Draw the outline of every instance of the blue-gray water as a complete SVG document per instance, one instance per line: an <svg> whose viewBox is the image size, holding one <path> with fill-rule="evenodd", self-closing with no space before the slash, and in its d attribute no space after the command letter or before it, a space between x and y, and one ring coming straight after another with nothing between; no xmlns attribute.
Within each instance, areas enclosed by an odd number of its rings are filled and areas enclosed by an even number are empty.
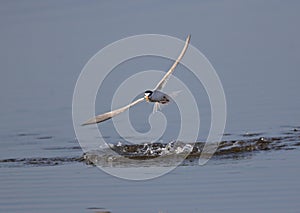
<svg viewBox="0 0 300 213"><path fill-rule="evenodd" d="M300 107L299 91L300 44L299 15L300 3L296 1L212 1L185 2L175 1L163 3L159 1L122 3L95 1L0 1L0 101L0 159L20 159L17 163L12 164L5 162L0 162L0 212L95 212L102 208L117 212L298 212L300 207L299 166L299 147L292 150L274 150L249 153L236 158L214 159L204 166L181 166L165 176L148 181L125 181L108 175L95 167L73 160L83 154L75 138L71 115L73 90L77 79L85 63L97 52L110 43L128 36L146 33L166 34L183 39L191 32L192 36L191 43L206 55L216 70L222 82L226 95L228 115L225 132L231 134L223 139L230 140L239 138L246 133L262 133L267 136L282 136L287 132L299 129ZM152 58L141 59L135 63L128 62L116 69L112 76L122 78L117 73L121 70L131 70L131 74L147 69L168 69L171 61ZM206 121L209 120L207 104L203 100L202 109L203 127L200 131L200 138L206 133L209 126ZM193 86L193 79L179 66L174 75ZM115 133L109 131L109 122L103 126L106 136L110 137L111 142L118 142ZM45 164L24 163L23 159L35 159L46 158ZM96 111L100 113L109 109L109 103L99 104ZM67 159L54 161L59 165L47 165L47 159ZM136 107L136 112L142 114L144 105ZM207 101L207 97L200 92L199 98Z"/></svg>

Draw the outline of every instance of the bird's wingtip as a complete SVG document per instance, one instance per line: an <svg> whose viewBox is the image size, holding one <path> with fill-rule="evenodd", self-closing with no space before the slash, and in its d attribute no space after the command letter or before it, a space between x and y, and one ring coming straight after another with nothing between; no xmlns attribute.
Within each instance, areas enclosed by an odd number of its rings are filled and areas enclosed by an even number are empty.
<svg viewBox="0 0 300 213"><path fill-rule="evenodd" d="M83 126L90 125L88 123L83 123L79 126Z"/></svg>
<svg viewBox="0 0 300 213"><path fill-rule="evenodd" d="M95 118L94 118L92 119L91 119L81 124L81 126L91 125L92 124L96 124L97 123Z"/></svg>
<svg viewBox="0 0 300 213"><path fill-rule="evenodd" d="M190 33L187 37L188 42L191 38L191 34Z"/></svg>

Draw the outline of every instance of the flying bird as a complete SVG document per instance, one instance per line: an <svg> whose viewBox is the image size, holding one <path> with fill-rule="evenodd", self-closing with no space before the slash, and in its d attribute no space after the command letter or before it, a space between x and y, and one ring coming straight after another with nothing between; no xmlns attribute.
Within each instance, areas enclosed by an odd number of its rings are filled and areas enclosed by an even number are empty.
<svg viewBox="0 0 300 213"><path fill-rule="evenodd" d="M152 102L155 104L154 107L154 111L156 111L159 106L159 104L166 104L170 102L171 98L170 96L162 92L161 91L166 84L170 77L172 73L183 57L186 51L190 41L191 35L187 35L189 36L186 39L185 44L180 54L174 63L165 75L153 90L148 90L144 92L144 97L136 100L129 104L123 107L97 116L88 120L81 125L87 125L94 124L102 122L112 118L113 117L125 111L131 107L145 100L148 102Z"/></svg>

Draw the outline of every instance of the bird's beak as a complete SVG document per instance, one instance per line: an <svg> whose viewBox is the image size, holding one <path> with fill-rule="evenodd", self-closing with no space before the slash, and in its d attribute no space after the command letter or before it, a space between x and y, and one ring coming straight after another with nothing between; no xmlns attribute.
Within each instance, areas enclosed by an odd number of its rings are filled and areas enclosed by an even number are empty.
<svg viewBox="0 0 300 213"><path fill-rule="evenodd" d="M147 102L149 102L149 98L146 94L144 97Z"/></svg>

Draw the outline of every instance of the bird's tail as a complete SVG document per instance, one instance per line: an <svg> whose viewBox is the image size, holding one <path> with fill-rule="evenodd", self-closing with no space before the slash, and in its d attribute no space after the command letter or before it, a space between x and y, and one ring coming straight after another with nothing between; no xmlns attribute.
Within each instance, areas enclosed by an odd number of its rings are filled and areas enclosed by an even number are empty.
<svg viewBox="0 0 300 213"><path fill-rule="evenodd" d="M181 91L182 93L182 90L178 90L178 91L171 92L169 95L172 100L172 102L174 98L178 96Z"/></svg>

